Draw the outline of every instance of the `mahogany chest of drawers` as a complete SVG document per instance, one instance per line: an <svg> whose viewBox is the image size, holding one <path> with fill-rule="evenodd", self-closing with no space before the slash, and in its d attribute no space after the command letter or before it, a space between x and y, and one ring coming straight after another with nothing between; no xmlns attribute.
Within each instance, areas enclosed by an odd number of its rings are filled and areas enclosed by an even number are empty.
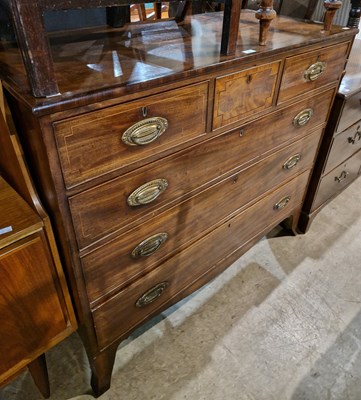
<svg viewBox="0 0 361 400"><path fill-rule="evenodd" d="M93 372L92 385L97 395L108 389L117 346L132 330L157 313L194 291L228 266L278 223L288 219L292 228L296 228L319 144L340 79L343 73L355 31L335 27L329 35L322 34L320 25L303 23L280 17L273 22L268 45L258 47L258 24L253 12L246 11L242 13L237 51L234 56L219 56L222 17L217 13L194 16L178 27L174 22L134 25L114 31L102 29L79 33L70 39L64 35L54 36L51 42L56 75L62 94L48 99L35 99L31 96L16 49L8 45L0 56L6 90L39 191L54 222L76 305L83 339Z"/></svg>
<svg viewBox="0 0 361 400"><path fill-rule="evenodd" d="M321 209L325 205L340 193L361 174L361 64L360 60L361 40L355 39L350 54L345 74L342 80L332 108L330 116L317 160L317 165L314 170L300 220L299 231L306 232L314 218Z"/></svg>

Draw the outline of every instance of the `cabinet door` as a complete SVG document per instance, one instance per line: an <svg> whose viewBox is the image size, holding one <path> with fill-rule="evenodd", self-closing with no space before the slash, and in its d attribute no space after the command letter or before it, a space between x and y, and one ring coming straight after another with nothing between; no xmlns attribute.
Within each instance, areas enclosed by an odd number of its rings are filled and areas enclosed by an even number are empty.
<svg viewBox="0 0 361 400"><path fill-rule="evenodd" d="M5 380L21 368L25 366L33 359L44 352L50 345L58 342L63 336L64 331L71 329L63 298L60 292L52 260L47 247L43 233L39 232L32 235L10 246L3 248L0 252L0 351L1 358L0 367L0 381Z"/></svg>

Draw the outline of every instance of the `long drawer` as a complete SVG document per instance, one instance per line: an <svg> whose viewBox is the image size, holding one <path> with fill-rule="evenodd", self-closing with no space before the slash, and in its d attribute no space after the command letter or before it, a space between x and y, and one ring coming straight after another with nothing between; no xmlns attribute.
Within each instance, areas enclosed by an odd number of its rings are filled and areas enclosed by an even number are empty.
<svg viewBox="0 0 361 400"><path fill-rule="evenodd" d="M315 210L324 203L331 198L336 195L340 192L354 180L358 177L360 173L361 163L361 149L360 151L347 160L323 177L320 184L316 197L313 203L311 212Z"/></svg>
<svg viewBox="0 0 361 400"><path fill-rule="evenodd" d="M156 216L146 222L87 255L82 259L84 276L90 301L93 302L127 284L138 276L143 274L187 243L196 239L241 208L261 195L305 170L311 168L317 149L321 131L319 131L226 179L162 214ZM209 204L218 205L210 208Z"/></svg>
<svg viewBox="0 0 361 400"><path fill-rule="evenodd" d="M147 158L180 144L204 135L206 131L206 122L208 91L208 81L198 84L174 90L128 103L96 111L77 117L54 123L54 128L65 184L69 188L141 160L146 163Z"/></svg>
<svg viewBox="0 0 361 400"><path fill-rule="evenodd" d="M324 172L326 174L338 165L341 161L345 160L361 149L361 121L359 121L348 129L334 137L332 145L327 161Z"/></svg>
<svg viewBox="0 0 361 400"><path fill-rule="evenodd" d="M346 58L350 43L344 43L328 47L311 52L287 58L284 67L278 100L278 104L291 99L310 91L332 82L337 82L344 70Z"/></svg>
<svg viewBox="0 0 361 400"><path fill-rule="evenodd" d="M244 126L239 130L227 133L157 162L149 164L145 167L69 198L69 202L79 247L82 249L105 236L125 228L136 221L140 221L147 216L176 201L209 184L213 181L234 172L245 164L252 162L286 144L305 136L310 130L325 123L327 114L334 91L334 89L325 92L316 97L311 98L274 113L253 123ZM143 189L147 203L139 206L129 206L128 201L129 196L140 188L141 194ZM149 197L153 189L154 199ZM302 121L299 125L296 121Z"/></svg>
<svg viewBox="0 0 361 400"><path fill-rule="evenodd" d="M228 221L202 239L170 259L135 282L93 311L94 324L100 348L104 348L118 338L131 330L147 318L157 312L167 302L206 273L218 262L228 256L269 226L273 226L285 219L302 202L305 188L308 181L309 170L273 192L263 199Z"/></svg>

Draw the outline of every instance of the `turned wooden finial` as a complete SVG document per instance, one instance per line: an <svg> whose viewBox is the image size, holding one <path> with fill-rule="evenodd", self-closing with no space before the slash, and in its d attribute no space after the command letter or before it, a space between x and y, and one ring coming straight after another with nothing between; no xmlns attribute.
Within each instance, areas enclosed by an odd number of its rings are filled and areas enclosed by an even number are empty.
<svg viewBox="0 0 361 400"><path fill-rule="evenodd" d="M335 13L342 5L342 1L336 0L325 0L324 3L324 7L326 8L326 12L324 22L324 31L327 32L331 30L333 20Z"/></svg>
<svg viewBox="0 0 361 400"><path fill-rule="evenodd" d="M269 29L271 22L275 17L276 13L273 8L273 0L262 0L261 2L260 9L255 13L256 18L260 20L259 46L260 45L265 45L267 40Z"/></svg>

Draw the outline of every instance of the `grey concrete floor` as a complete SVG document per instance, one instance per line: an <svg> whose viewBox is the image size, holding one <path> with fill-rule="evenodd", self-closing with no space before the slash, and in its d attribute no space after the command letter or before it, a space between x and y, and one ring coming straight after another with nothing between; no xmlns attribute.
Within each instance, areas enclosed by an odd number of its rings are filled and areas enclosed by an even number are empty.
<svg viewBox="0 0 361 400"><path fill-rule="evenodd" d="M263 239L221 275L205 287L152 320L119 346L110 390L101 396L99 400L203 400L361 400L361 178L321 211L306 235L278 237L271 235ZM80 338L75 334L47 353L52 393L50 400L92 400L89 383L90 372ZM37 400L42 398L26 372L0 391L0 400Z"/></svg>

